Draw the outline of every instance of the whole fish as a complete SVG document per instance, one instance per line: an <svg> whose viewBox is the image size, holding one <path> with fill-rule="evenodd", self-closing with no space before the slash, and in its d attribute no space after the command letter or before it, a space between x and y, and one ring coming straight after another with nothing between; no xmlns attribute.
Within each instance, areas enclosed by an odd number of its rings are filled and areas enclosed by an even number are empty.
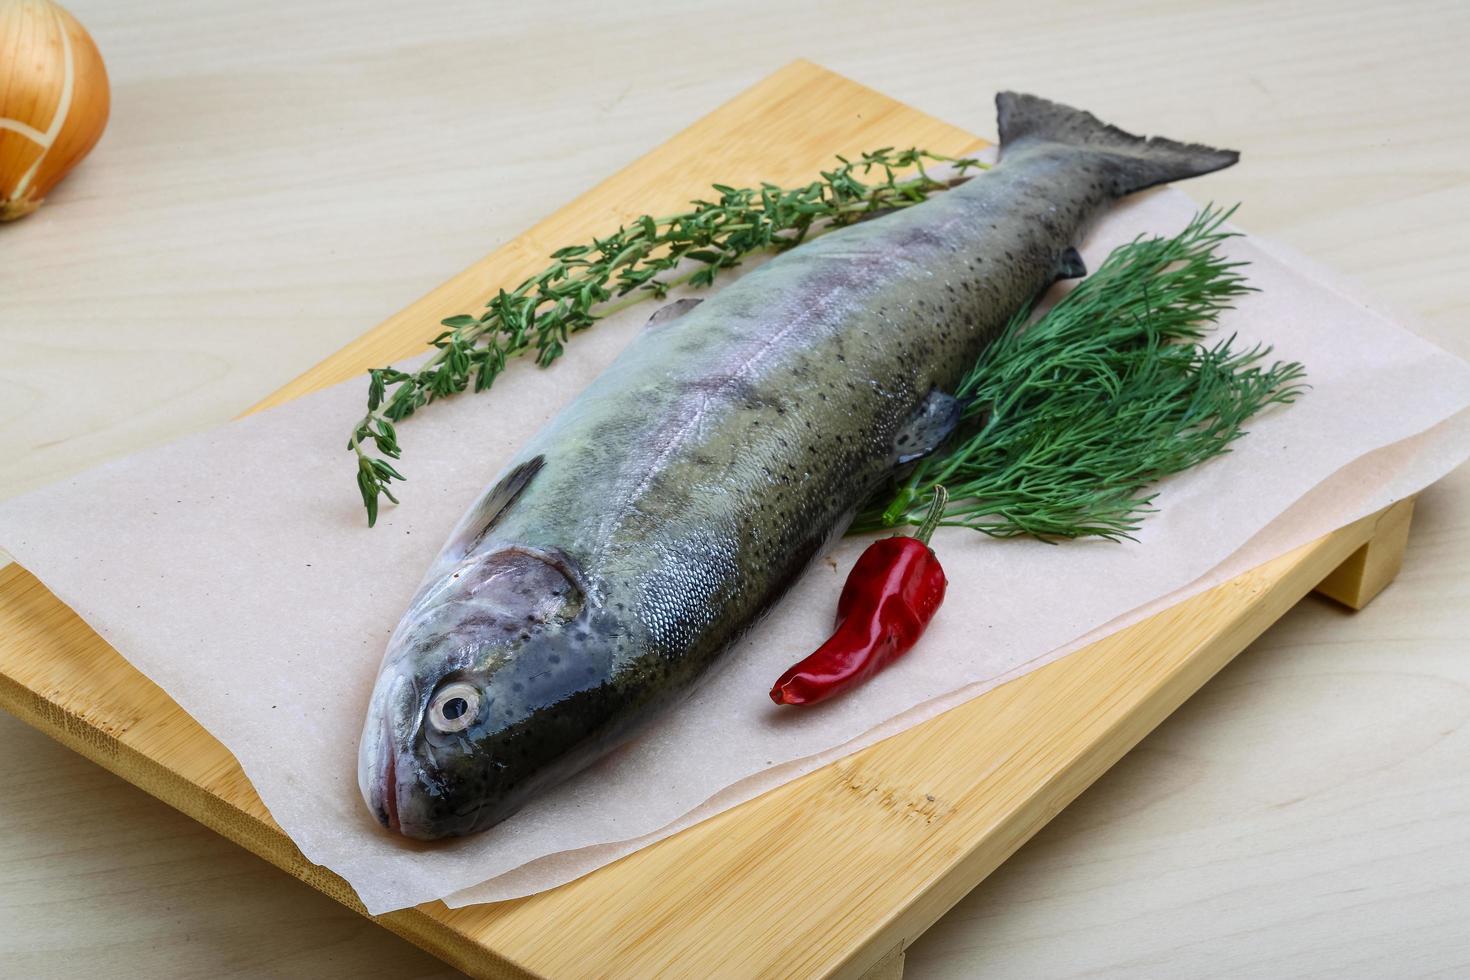
<svg viewBox="0 0 1470 980"><path fill-rule="evenodd" d="M826 542L845 530L859 506L906 464L934 450L958 422L959 406L948 393L1012 316L1058 278L1084 274L1073 246L1094 216L1123 194L1232 165L1235 152L1131 135L1081 111L1024 94L998 95L1000 162L988 172L921 204L831 232L777 257L693 308L688 300L659 313L607 370L538 434L456 527L390 641L362 735L358 780L370 810L390 829L425 840L483 830L628 738L640 722L672 702L781 595Z"/></svg>

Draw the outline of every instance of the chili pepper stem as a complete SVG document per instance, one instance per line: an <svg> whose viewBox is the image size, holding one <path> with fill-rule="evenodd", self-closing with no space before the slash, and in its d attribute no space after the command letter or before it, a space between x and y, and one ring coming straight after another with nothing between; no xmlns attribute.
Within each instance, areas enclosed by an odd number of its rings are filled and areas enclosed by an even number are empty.
<svg viewBox="0 0 1470 980"><path fill-rule="evenodd" d="M893 501L883 513L881 518L883 526L890 527L895 527L903 523L903 516L912 503L917 495L917 491L912 484L902 488Z"/></svg>
<svg viewBox="0 0 1470 980"><path fill-rule="evenodd" d="M927 514L913 536L927 546L933 533L943 518L949 499L949 493L943 485L936 484L933 489L933 500Z"/></svg>

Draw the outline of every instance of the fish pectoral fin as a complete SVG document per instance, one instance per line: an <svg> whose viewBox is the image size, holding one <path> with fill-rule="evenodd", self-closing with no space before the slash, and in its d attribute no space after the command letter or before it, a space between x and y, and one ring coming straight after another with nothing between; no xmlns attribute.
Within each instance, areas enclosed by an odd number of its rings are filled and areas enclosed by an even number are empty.
<svg viewBox="0 0 1470 980"><path fill-rule="evenodd" d="M673 321L696 307L703 302L703 298L695 297L686 297L671 302L655 311L645 323L645 328L652 328Z"/></svg>
<svg viewBox="0 0 1470 980"><path fill-rule="evenodd" d="M467 554L479 544L545 465L545 455L538 455L515 466L492 488L484 493L456 529L444 552L460 556Z"/></svg>
<svg viewBox="0 0 1470 980"><path fill-rule="evenodd" d="M1084 260L1076 248L1069 246L1064 250L1059 259L1056 277L1057 281L1080 278L1085 277L1088 273Z"/></svg>
<svg viewBox="0 0 1470 980"><path fill-rule="evenodd" d="M894 439L894 465L903 465L930 455L956 430L962 418L964 405L958 398L934 388L921 402L913 415L897 432Z"/></svg>

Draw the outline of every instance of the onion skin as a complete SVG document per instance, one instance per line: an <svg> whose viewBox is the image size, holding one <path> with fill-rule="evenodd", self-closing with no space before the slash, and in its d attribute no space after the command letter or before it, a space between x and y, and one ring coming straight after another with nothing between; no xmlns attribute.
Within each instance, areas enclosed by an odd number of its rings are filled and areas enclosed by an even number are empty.
<svg viewBox="0 0 1470 980"><path fill-rule="evenodd" d="M72 15L51 0L0 0L0 221L13 220L33 212L49 192L96 144L106 125L110 108L110 90L104 62L90 35Z"/></svg>

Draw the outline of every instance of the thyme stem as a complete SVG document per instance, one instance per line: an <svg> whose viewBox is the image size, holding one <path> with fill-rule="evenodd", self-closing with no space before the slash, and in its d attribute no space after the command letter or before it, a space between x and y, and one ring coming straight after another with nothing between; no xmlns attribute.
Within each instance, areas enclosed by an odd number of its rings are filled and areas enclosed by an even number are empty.
<svg viewBox="0 0 1470 980"><path fill-rule="evenodd" d="M509 291L499 290L480 315L459 315L441 321L445 329L430 343L438 350L412 373L389 366L370 369L366 412L354 426L346 448L357 456L357 480L370 526L376 522L381 496L396 504L390 483L406 479L389 461L402 458L395 425L436 399L491 387L510 359L534 352L536 363L545 368L561 356L571 335L646 298L662 298L676 285L707 286L750 254L789 249L813 234L851 223L879 210L911 206L953 185L928 175L925 162L952 163L957 180L983 163L912 149L897 151L890 147L864 153L854 160L838 157L838 165L810 183L788 189L767 183L751 189L714 184L715 200L693 202L690 210L660 217L642 216L603 238L556 250L546 268Z"/></svg>

